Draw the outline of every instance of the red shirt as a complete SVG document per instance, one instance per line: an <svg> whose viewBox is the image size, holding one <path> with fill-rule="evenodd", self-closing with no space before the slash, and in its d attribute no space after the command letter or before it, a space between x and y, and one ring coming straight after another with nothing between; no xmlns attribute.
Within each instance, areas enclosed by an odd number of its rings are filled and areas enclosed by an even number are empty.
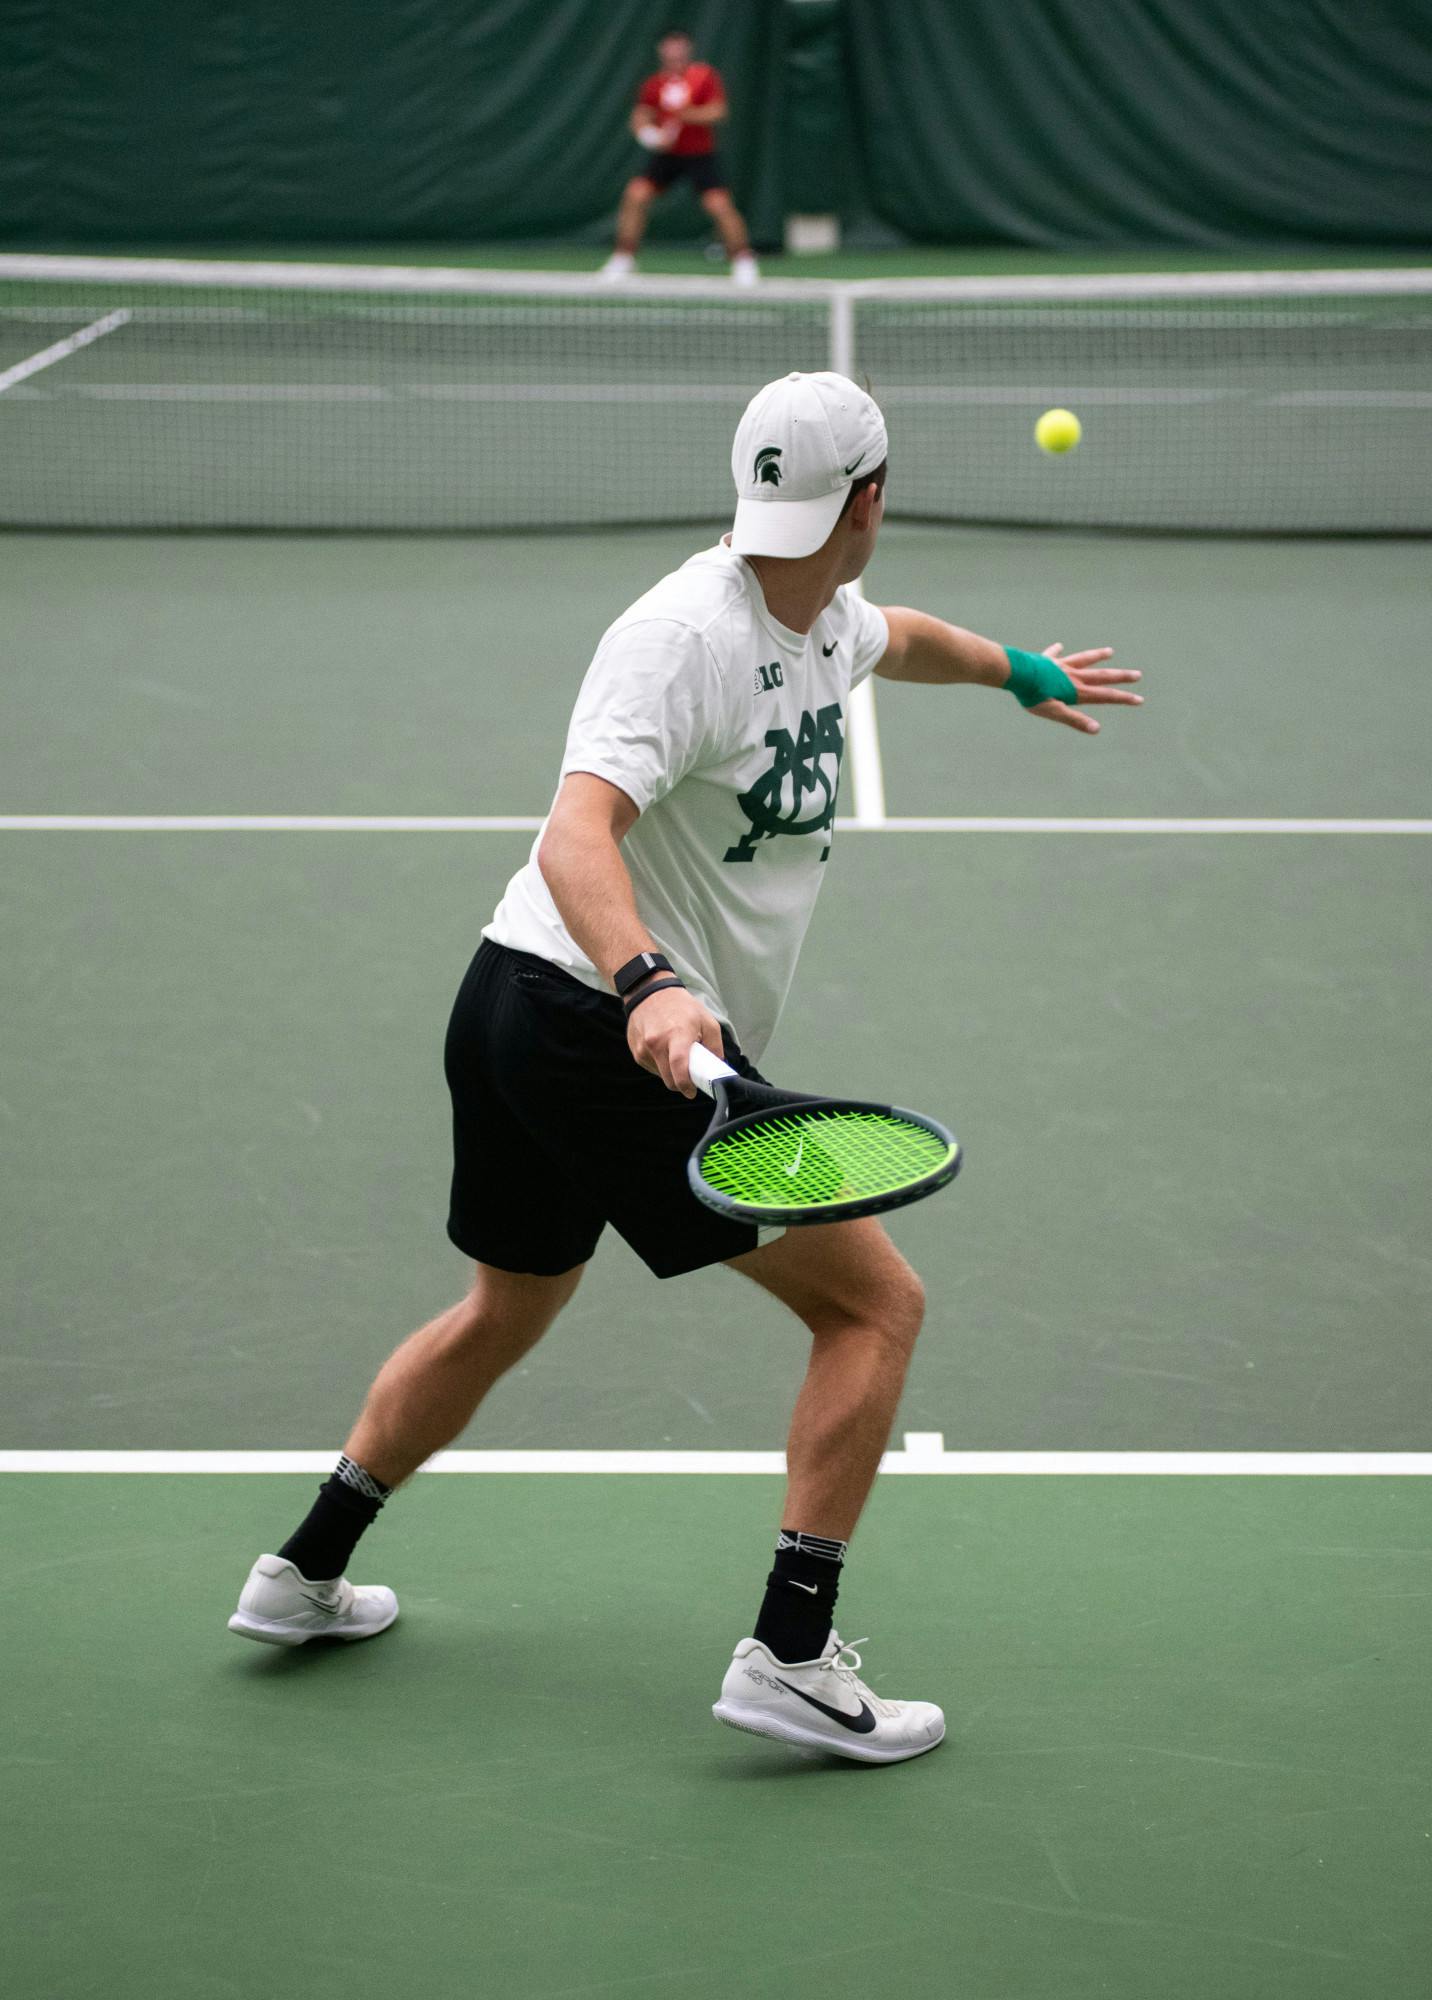
<svg viewBox="0 0 1432 2000"><path fill-rule="evenodd" d="M636 102L652 111L654 123L664 123L680 117L685 104L703 106L724 100L724 88L720 74L710 65L696 61L678 73L662 71L649 77L641 88ZM708 155L715 150L714 126L704 123L683 123L678 136L669 151L676 156Z"/></svg>

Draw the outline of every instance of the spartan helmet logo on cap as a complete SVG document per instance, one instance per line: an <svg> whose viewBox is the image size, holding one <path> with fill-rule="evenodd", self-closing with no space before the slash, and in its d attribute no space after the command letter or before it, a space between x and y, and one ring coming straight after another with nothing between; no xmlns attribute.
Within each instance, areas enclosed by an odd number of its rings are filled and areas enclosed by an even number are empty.
<svg viewBox="0 0 1432 2000"><path fill-rule="evenodd" d="M777 462L782 456L781 448L773 446L765 446L756 455L754 466L754 476L756 483L768 483L774 486L779 486L781 479L781 470Z"/></svg>

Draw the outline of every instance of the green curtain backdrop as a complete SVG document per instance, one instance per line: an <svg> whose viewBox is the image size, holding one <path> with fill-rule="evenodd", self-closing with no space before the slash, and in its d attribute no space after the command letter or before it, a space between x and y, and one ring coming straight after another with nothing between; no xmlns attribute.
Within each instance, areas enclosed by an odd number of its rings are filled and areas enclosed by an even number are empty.
<svg viewBox="0 0 1432 2000"><path fill-rule="evenodd" d="M47 245L595 239L606 233L622 183L639 157L624 124L635 82L654 65L654 36L676 15L726 75L734 115L722 135L734 189L760 244L779 242L785 213L829 209L917 239L1067 244L1270 241L1415 242L1432 239L1432 0L689 0L211 0L0 0L0 240ZM686 192L661 206L657 234L706 235L706 221Z"/></svg>
<svg viewBox="0 0 1432 2000"><path fill-rule="evenodd" d="M364 0L0 0L0 237L14 242L231 243L274 241L477 240L578 234L611 218L623 183L641 156L625 124L638 81L657 66L653 43L664 25L679 19L726 78L732 116L721 132L736 194L765 241L781 237L778 91L784 9L765 0ZM706 220L683 193L673 224L704 233Z"/></svg>
<svg viewBox="0 0 1432 2000"><path fill-rule="evenodd" d="M846 0L850 66L870 201L881 218L920 239L1092 245L1167 241L1210 246L1241 241L1424 242L1432 235L1432 7L1424 0L989 0Z"/></svg>

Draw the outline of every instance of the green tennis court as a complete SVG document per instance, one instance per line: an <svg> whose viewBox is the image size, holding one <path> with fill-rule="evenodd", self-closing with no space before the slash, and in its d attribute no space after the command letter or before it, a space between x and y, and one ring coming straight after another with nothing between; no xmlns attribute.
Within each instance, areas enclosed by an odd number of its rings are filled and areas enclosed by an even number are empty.
<svg viewBox="0 0 1432 2000"><path fill-rule="evenodd" d="M0 1580L0 2000L1432 2000L1432 1109L1432 478L1432 40L1411 9L1125 0L584 0L410 0L389 9L60 5L10 8L0 120ZM572 935L628 869L641 927L602 935L681 974L630 1033L679 1068L706 997L755 1055L797 909L823 891L764 1073L846 1112L778 1149L759 1210L909 1194L847 1102L909 1109L953 1183L887 1216L929 1299L907 1378L919 1288L807 1230L755 1263L770 1292L717 1265L664 1285L611 1228L549 1336L521 1347L603 1208L670 1261L739 1192L729 1122L698 1207L642 1153L663 1106L611 1036L604 1083L562 1084L617 1016L533 964L510 1042L476 977L452 1040L462 1138L457 1235L528 1274L480 1284L446 1237L452 1151L444 1031L479 937L550 811L575 694L612 621L733 521L751 540L676 586L689 682L654 633L614 640L583 708L546 882ZM838 1593L839 1648L809 1661L898 1379L905 1387ZM829 594L871 553L866 593L892 607L890 678L849 685L880 649L879 620ZM1016 705L1059 680L1048 647L1100 720L1091 738ZM529 873L506 942L565 950ZM465 1414L501 1339L520 1359L449 1447L402 1477ZM623 783L651 749L649 802L614 859ZM550 1255L517 1236L533 1182ZM372 1645L240 1644L342 1630Z"/></svg>
<svg viewBox="0 0 1432 2000"><path fill-rule="evenodd" d="M1108 642L1146 671L1147 709L1086 744L985 695L880 689L884 824L844 825L770 1074L929 1106L967 1148L960 1182L891 1226L927 1280L932 1307L897 1430L1021 1470L886 1478L860 1532L842 1629L878 1634L873 1684L929 1691L950 1713L948 1745L901 1772L832 1767L720 1732L707 1714L776 1520L776 1474L505 1473L420 1479L385 1514L356 1567L398 1589L404 1618L374 1647L254 1659L222 1630L245 1567L305 1501L311 1473L6 1477L11 1975L23 1994L231 1995L267 1984L281 1934L287 1986L327 1999L416 1978L431 1995L815 1995L834 1983L921 1996L1421 1996L1431 1940L1426 1476L1428 897L1426 555L1418 543L1163 539L892 526L867 587L1030 645ZM30 536L12 540L3 579L7 1189L16 1280L0 1437L5 1452L333 1452L376 1362L465 1283L443 1233L447 1131L438 1049L449 1000L478 931L547 804L569 699L603 624L702 535L654 529L563 538ZM575 1304L460 1441L473 1451L777 1454L803 1354L792 1325L720 1271L662 1288L610 1239ZM1062 1452L1325 1454L1323 1478L1208 1473L1177 1457L1134 1477L1028 1476ZM694 1596L663 1560L666 1537L700 1556ZM826 1919L814 1957L799 1926L817 1898Z"/></svg>

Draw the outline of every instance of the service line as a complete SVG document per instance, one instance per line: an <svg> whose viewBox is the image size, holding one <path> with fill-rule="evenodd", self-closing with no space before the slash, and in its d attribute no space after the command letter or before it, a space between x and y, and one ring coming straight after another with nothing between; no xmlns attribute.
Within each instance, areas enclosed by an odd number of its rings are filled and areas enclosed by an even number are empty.
<svg viewBox="0 0 1432 2000"><path fill-rule="evenodd" d="M871 711L871 758L854 749L858 739L853 715L852 738L856 816L836 818L837 831L924 834L1425 836L1432 834L1432 819L1358 818L1067 817L1047 816L881 817L884 800ZM294 832L459 833L534 832L544 823L539 815L458 816L133 814L37 815L0 815L0 832Z"/></svg>

